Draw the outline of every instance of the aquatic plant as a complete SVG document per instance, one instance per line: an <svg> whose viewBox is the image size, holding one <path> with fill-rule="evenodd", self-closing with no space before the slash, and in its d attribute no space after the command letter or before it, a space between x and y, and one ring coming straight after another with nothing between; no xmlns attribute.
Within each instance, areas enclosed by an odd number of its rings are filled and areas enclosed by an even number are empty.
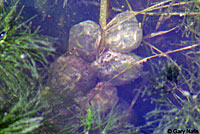
<svg viewBox="0 0 200 134"><path fill-rule="evenodd" d="M152 77L150 84L146 84L146 88L143 92L143 95L147 95L151 97L149 101L156 104L155 109L147 113L145 117L147 121L146 125L144 125L142 129L147 129L153 131L154 134L161 133L167 133L171 131L185 130L186 131L192 131L194 132L199 131L200 122L199 121L200 114L199 107L200 109L199 98L199 93L200 93L198 89L200 86L198 82L200 80L198 75L194 75L194 73L198 72L198 68L191 67L188 66L192 65L190 59L187 66L181 68L190 72L192 68L194 72L186 74L188 73L182 71L183 74L179 73L177 82L173 81L172 79L168 79L168 72L167 71L169 67L167 66L172 63L166 63L161 59L159 64L153 64L154 68L158 75ZM159 70L162 72L157 72Z"/></svg>
<svg viewBox="0 0 200 134"><path fill-rule="evenodd" d="M166 102L162 101L164 102L160 103L162 102L158 103L161 105L162 104L163 105L156 108L156 109L146 114L146 116L145 116L148 121L146 125L149 126L156 126L157 123L158 125L157 127L153 129L153 132L156 134L163 133L167 133L171 131L182 130L186 130L189 132L194 131L192 132L196 132L199 131L200 127L199 128L200 124L199 118L200 114L199 107L200 109L199 99L197 99L199 95L199 92L198 94L194 96L190 95L186 96L188 97L188 100L185 100L181 98L177 95L175 96L179 99L180 103L179 101L180 106L178 106L172 103L171 104L165 100ZM187 94L187 93L188 92L184 93Z"/></svg>
<svg viewBox="0 0 200 134"><path fill-rule="evenodd" d="M38 29L34 30L34 32L31 28L31 20L32 18L23 22L22 19L21 14L23 10L23 7L18 10L19 0L14 5L10 5L9 7L4 6L4 8L0 13L0 65L0 134L16 134L29 133L38 128L42 125L43 118L43 110L44 108L41 102L41 98L40 91L42 88L42 78L40 75L45 67L47 67L47 56L52 54L54 50L51 45L50 39L45 36L37 34Z"/></svg>
<svg viewBox="0 0 200 134"><path fill-rule="evenodd" d="M1 96L0 113L0 134L16 134L29 133L36 129L42 125L43 118L42 114L38 114L37 112L42 110L42 105L41 105L39 92L33 94L34 87L27 86L26 89L19 89L24 91L24 94L16 94L19 96L13 96L11 93L3 96Z"/></svg>
<svg viewBox="0 0 200 134"><path fill-rule="evenodd" d="M111 109L109 113L101 113L100 107L97 109L95 109L91 107L90 106L86 112L85 112L77 107L79 106L75 106L77 111L76 114L74 111L74 114L71 119L69 118L71 120L71 124L66 123L68 124L64 127L64 129L57 133L64 133L83 134L90 134L94 133L103 134L117 134L115 133L122 134L131 134L138 133L138 132L135 127L127 122L126 121L126 113L119 113L118 108L120 107L115 106Z"/></svg>
<svg viewBox="0 0 200 134"><path fill-rule="evenodd" d="M150 101L155 104L155 109L146 114L145 117L147 121L146 125L143 126L142 130L149 132L148 130L156 134L163 133L177 132L181 130L184 130L191 133L191 132L196 133L199 131L200 122L199 121L200 114L199 109L200 104L199 103L199 86L200 88L199 81L199 54L198 56L200 42L199 41L199 24L197 24L199 20L199 3L196 1L183 1L179 2L175 2L172 4L178 5L177 9L173 9L168 13L172 15L175 14L185 17L180 21L182 28L178 28L181 32L182 36L182 41L176 42L178 49L172 50L165 53L161 51L162 48L157 48L146 41L142 41L146 44L156 52L160 53L145 59L150 59L150 64L151 71L150 75L143 76L149 80L145 81L144 91L139 90L145 100L148 99L144 96L148 96ZM169 53L177 53L181 57L174 56L170 56ZM158 57L156 55L164 56L166 59ZM157 59L152 59L150 58L157 57ZM167 3L164 6L168 7ZM170 1L163 1L165 2L172 2ZM187 16L183 14L188 14ZM175 13L172 12L175 11Z"/></svg>
<svg viewBox="0 0 200 134"><path fill-rule="evenodd" d="M46 57L47 56L54 50L51 46L50 39L42 35L37 35L38 29L34 30L34 33L31 28L31 24L30 20L33 18L24 22L20 21L23 8L23 6L19 12L16 11L19 0L15 5L9 8L5 8L5 10L1 12L0 17L1 24L0 25L0 31L1 35L0 44L0 80L2 87L11 88L18 88L15 86L20 85L20 80L24 79L25 80L34 83L34 78L35 80L39 78L39 72L37 68L38 67L44 67L47 62Z"/></svg>

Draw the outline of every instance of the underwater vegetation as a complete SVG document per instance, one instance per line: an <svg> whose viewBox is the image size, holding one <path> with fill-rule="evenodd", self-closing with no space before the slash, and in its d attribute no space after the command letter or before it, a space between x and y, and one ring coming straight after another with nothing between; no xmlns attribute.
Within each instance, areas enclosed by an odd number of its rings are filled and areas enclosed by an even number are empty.
<svg viewBox="0 0 200 134"><path fill-rule="evenodd" d="M145 100L151 101L155 106L155 110L148 112L145 116L147 122L142 128L143 131L148 133L151 132L157 134L162 133L179 132L176 130L184 130L190 133L199 133L200 119L199 121L200 113L200 101L199 90L200 86L199 79L200 81L199 70L199 44L200 46L199 38L199 34L200 30L198 20L199 22L199 14L194 15L186 15L181 19L179 23L181 27L179 29L182 39L174 42L176 45L171 47L166 53L163 53L162 48L151 44L144 41L144 43L151 47L153 49L152 53L156 53L165 54L164 58L150 59L150 65L151 71L150 75L145 76L146 81L143 91L139 90ZM176 13L180 12L191 13L199 13L199 9L200 5L198 1L182 1L178 4L184 4L185 6L180 5L175 9ZM169 18L173 16L173 12L173 8L169 9L172 13L169 13L167 20L171 20ZM170 54L170 51L177 53L176 55ZM184 14L179 13L180 16ZM163 2L169 2L168 0ZM176 34L179 32L177 30ZM176 46L176 49L173 48ZM183 3L187 3L186 5Z"/></svg>
<svg viewBox="0 0 200 134"><path fill-rule="evenodd" d="M1 41L0 50L1 54L0 55L0 61L1 75L0 79L2 86L3 87L8 88L12 88L10 87L16 88L16 85L19 85L20 81L18 80L23 79L27 81L30 79L32 79L28 82L33 82L32 78L33 79L38 79L39 77L39 73L37 69L36 69L39 64L41 68L43 66L44 67L47 62L45 55L54 50L50 45L49 39L47 37L40 35L37 34L38 30L37 28L34 32L30 29L31 25L31 22L29 21L33 18L24 22L20 21L21 13L23 9L23 6L17 14L16 7L17 9L17 2L13 7L9 9L5 9L5 10L1 12L1 36L0 43Z"/></svg>
<svg viewBox="0 0 200 134"><path fill-rule="evenodd" d="M38 112L43 108L41 104L40 97L40 89L42 88L40 75L47 66L47 56L51 55L54 50L50 41L51 38L38 34L38 29L33 31L31 28L31 19L24 21L22 21L21 14L23 10L23 5L21 8L19 5L19 1L15 2L17 3L12 2L8 7L4 6L3 10L0 11L0 76L0 134L16 134L29 133L40 126L41 126L43 118L41 113L38 116Z"/></svg>
<svg viewBox="0 0 200 134"><path fill-rule="evenodd" d="M199 85L195 82L195 85L191 84L193 87L188 87L190 82L198 81L199 81L199 76L194 77L184 73L185 75L181 74L181 72L177 72L176 68L172 73L170 68L175 68L170 61L166 61L160 60L156 67L153 65L155 71L161 70L156 76L156 78L150 80L150 83L147 83L143 92L142 90L142 96L146 95L150 97L148 99L144 97L144 100L150 101L156 105L154 110L148 112L145 116L147 122L143 127L142 125L142 130L148 131L146 130L151 130L154 134L163 133L167 133L171 130L190 130L196 133L199 129L200 122L199 120L200 114L199 107L200 109L199 98ZM184 76L188 77L187 78L189 83L185 83ZM186 68L182 67L182 69L186 69ZM192 88L189 91L188 88ZM189 67L187 66L188 70Z"/></svg>
<svg viewBox="0 0 200 134"><path fill-rule="evenodd" d="M61 133L72 134L70 133L77 134L86 134L95 133L108 134L106 133L112 134L123 133L123 134L127 133L132 134L137 133L137 131L135 127L132 126L134 125L129 124L125 121L126 119L126 114L121 114L117 111L119 110L118 107L114 106L113 107L110 112L106 114L107 113L102 114L100 111L101 108L94 109L92 106L88 108L88 109L85 113L76 106L75 106L77 113L73 115L76 115L68 119L68 124L67 122L65 126L61 131L57 131L57 133Z"/></svg>

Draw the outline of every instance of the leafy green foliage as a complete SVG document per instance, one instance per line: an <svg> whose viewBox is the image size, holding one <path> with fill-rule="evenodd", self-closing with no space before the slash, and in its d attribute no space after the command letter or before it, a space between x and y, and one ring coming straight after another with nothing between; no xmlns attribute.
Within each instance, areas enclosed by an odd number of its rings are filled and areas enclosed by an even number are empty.
<svg viewBox="0 0 200 134"><path fill-rule="evenodd" d="M64 129L60 132L63 133L70 133L77 134L75 133L84 134L96 133L101 134L131 134L138 133L135 127L127 122L126 121L126 114L119 113L117 108L116 106L111 109L109 113L101 113L100 111L100 107L97 109L95 109L91 107L89 107L86 113L81 110L76 106L78 112L73 114L76 116L73 116L71 125L66 125Z"/></svg>
<svg viewBox="0 0 200 134"><path fill-rule="evenodd" d="M143 127L146 129L149 127L155 134L164 133L168 133L167 131L170 129L181 129L179 130L194 129L199 130L200 123L199 119L200 115L199 107L200 109L200 94L199 89L200 85L199 83L200 79L199 74L199 59L195 56L190 57L190 55L184 55L188 57L186 61L182 67L180 73L178 77L177 82L168 79L169 71L169 65L174 65L171 63L167 63L160 59L158 63L151 64L154 69L154 74L153 79L150 80L150 85L146 84L146 88L143 92L143 95L147 94L150 98L151 102L156 104L155 109L149 112L145 115L147 122ZM172 68L175 66L171 66Z"/></svg>
<svg viewBox="0 0 200 134"><path fill-rule="evenodd" d="M23 7L17 14L17 7L18 1L10 10L6 9L4 11L0 13L0 23L1 21L0 30L1 34L5 33L5 34L0 41L0 81L2 85L7 88L15 88L16 85L20 85L20 80L23 79L32 81L32 78L37 79L39 78L38 69L36 69L40 64L40 67L44 67L47 62L46 58L45 57L51 53L48 53L54 51L54 49L52 48L48 38L44 36L40 35L37 34L38 30L32 31L30 27L32 25L27 25L27 24L30 20L25 21L27 22L21 22L20 20L20 16L23 9Z"/></svg>
<svg viewBox="0 0 200 134"><path fill-rule="evenodd" d="M197 35L200 36L199 30L200 28L200 24L198 23L200 20L200 15L191 15L189 16L185 16L184 18L184 22L183 20L182 25L186 26L185 27L185 31L184 29L183 34L184 35L187 37L192 37L194 40ZM198 0L193 0L194 3L186 5L186 6L181 9L184 10L186 13L191 12L199 12L200 8L200 5Z"/></svg>
<svg viewBox="0 0 200 134"><path fill-rule="evenodd" d="M86 123L88 127L87 129L89 129L86 131L90 131L93 120L93 116L91 108L88 108L87 114Z"/></svg>
<svg viewBox="0 0 200 134"><path fill-rule="evenodd" d="M24 90L24 94L19 94L18 93L19 97L16 96L15 98L11 95L13 94L8 94L4 99L4 100L0 105L0 134L22 134L30 132L42 125L43 118L42 115L36 115L38 114L37 112L41 111L43 109L42 104L40 101L40 96L38 91L34 96L32 90L30 87L27 89L22 89L20 90Z"/></svg>
<svg viewBox="0 0 200 134"><path fill-rule="evenodd" d="M1 134L2 133L9 134L9 133L13 133L18 134L16 133L24 134L28 133L32 131L36 128L38 128L41 124L41 122L43 118L41 117L37 117L33 118L25 118L18 121L14 123L7 128L2 130Z"/></svg>
<svg viewBox="0 0 200 134"><path fill-rule="evenodd" d="M200 84L200 74L199 70L200 66L199 49L200 42L199 38L200 32L199 18L200 14L198 14L200 10L199 6L199 2L195 0L193 1L179 0L177 1L173 1L174 3L178 2L185 3L184 6L180 5L176 7L170 9L170 13L177 12L184 12L178 16L185 14L191 13L194 15L184 15L180 20L181 26L182 26L176 34L180 32L183 38L179 37L180 38L176 41L171 42L175 44L179 48L184 47L189 47L188 48L186 52L180 51L176 51L176 55L167 54L165 58L160 58L150 60L150 73L145 76L147 80L144 85L144 89L142 93L144 100L148 100L155 104L155 109L149 112L145 115L146 121L147 119L146 125L142 126L143 130L149 130L153 133L158 134L162 133L167 134L168 130L172 130L176 129L181 130L188 130L186 129L195 130L193 129L200 130L200 120L199 122L200 112L199 110L200 106L200 94L199 90ZM167 49L176 49L176 47L172 45ZM194 45L198 46L195 49L188 46ZM160 52L165 48L158 46ZM157 46L154 41L153 46ZM172 24L175 22L173 20Z"/></svg>
<svg viewBox="0 0 200 134"><path fill-rule="evenodd" d="M178 106L174 104L169 104L168 102L162 103L166 105L162 105L164 106L157 108L154 110L150 112L145 116L148 121L147 124L149 126L153 126L157 123L159 124L158 126L154 131L155 134L163 133L167 133L167 130L170 129L181 129L179 130L194 129L199 130L200 128L200 120L199 122L200 112L199 110L200 106L199 99L195 98L192 98L192 96L190 96L188 101L186 100L180 99L181 103L181 106ZM166 108L167 106L167 110Z"/></svg>
<svg viewBox="0 0 200 134"><path fill-rule="evenodd" d="M21 21L21 15L23 7L18 11L18 1L10 7L4 7L4 9L0 11L0 76L0 134L22 134L29 133L41 126L43 121L44 107L41 101L40 91L42 88L42 77L40 77L40 74L47 65L47 61L46 57L52 54L54 50L51 46L50 39L45 36L39 35L37 29L33 32L31 28L31 19L24 22Z"/></svg>

